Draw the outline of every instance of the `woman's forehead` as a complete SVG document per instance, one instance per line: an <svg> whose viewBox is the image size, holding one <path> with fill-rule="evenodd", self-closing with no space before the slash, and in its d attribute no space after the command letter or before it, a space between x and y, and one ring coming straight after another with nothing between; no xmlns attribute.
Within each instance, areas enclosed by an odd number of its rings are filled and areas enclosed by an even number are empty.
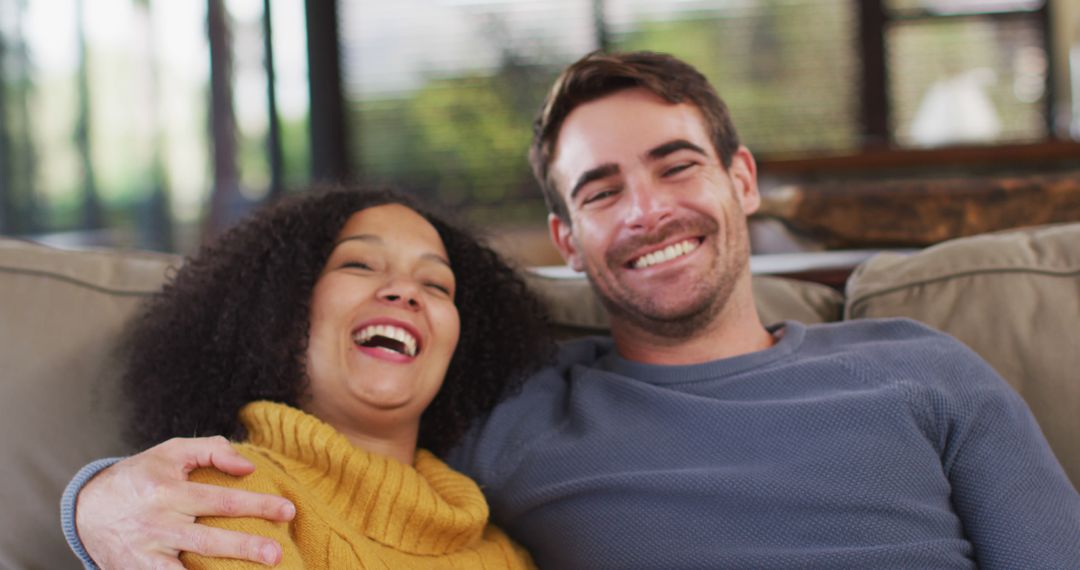
<svg viewBox="0 0 1080 570"><path fill-rule="evenodd" d="M414 210L402 204L384 204L363 209L352 214L345 223L338 235L338 242L361 236L374 236L385 242L392 242L398 246L412 245L416 247L429 249L446 256L446 249L438 232L430 222Z"/></svg>

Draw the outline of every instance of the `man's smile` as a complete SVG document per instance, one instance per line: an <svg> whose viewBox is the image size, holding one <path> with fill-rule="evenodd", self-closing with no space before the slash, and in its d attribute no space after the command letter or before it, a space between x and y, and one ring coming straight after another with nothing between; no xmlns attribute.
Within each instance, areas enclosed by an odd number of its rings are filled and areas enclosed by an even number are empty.
<svg viewBox="0 0 1080 570"><path fill-rule="evenodd" d="M700 246L703 241L702 236L685 239L665 247L661 247L637 257L629 262L628 266L634 269L642 269L670 261L677 258L684 256L694 251Z"/></svg>

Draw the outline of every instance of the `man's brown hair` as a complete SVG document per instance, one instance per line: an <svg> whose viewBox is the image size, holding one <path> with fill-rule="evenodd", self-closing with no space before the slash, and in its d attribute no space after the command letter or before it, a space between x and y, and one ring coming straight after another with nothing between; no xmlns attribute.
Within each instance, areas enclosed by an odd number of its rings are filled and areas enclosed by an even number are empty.
<svg viewBox="0 0 1080 570"><path fill-rule="evenodd" d="M533 172L543 192L548 209L566 223L570 222L566 204L550 177L549 171L560 129L567 116L578 106L626 89L643 88L673 104L688 103L695 105L702 113L715 149L725 168L729 167L740 143L728 109L705 77L691 65L667 54L643 51L624 53L592 52L566 68L555 81L533 125L534 135L529 158Z"/></svg>

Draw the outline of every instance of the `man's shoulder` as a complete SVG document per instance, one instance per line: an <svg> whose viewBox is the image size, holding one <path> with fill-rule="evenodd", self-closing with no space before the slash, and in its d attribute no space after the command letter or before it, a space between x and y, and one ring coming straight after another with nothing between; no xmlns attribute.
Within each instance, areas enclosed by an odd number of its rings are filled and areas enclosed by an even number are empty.
<svg viewBox="0 0 1080 570"><path fill-rule="evenodd" d="M555 361L533 373L519 391L505 399L470 431L459 445L448 456L448 463L454 468L487 485L495 485L496 474L517 454L533 445L538 437L560 423L565 418L567 394L571 387L571 378L580 368L590 369L614 349L611 337L591 336L560 343Z"/></svg>
<svg viewBox="0 0 1080 570"><path fill-rule="evenodd" d="M957 342L952 337L918 321L908 318L880 318L878 319L855 319L836 322L807 325L808 338L820 342L827 342L840 346L898 342L917 342L936 341Z"/></svg>
<svg viewBox="0 0 1080 570"><path fill-rule="evenodd" d="M906 383L927 384L952 391L957 389L1002 388L1007 385L986 361L956 338L912 319L902 318L862 319L811 326L807 328L806 341L807 351L842 355L849 363L860 363L877 372L871 377L886 383L901 381Z"/></svg>
<svg viewBox="0 0 1080 570"><path fill-rule="evenodd" d="M804 352L810 353L871 355L889 360L895 359L910 360L914 358L935 361L981 361L980 357L954 337L914 320L906 318L889 318L885 319L860 319L831 323L808 325L804 343Z"/></svg>
<svg viewBox="0 0 1080 570"><path fill-rule="evenodd" d="M597 335L578 338L560 343L558 349L555 368L567 368L577 365L590 366L614 350L614 344L611 337Z"/></svg>
<svg viewBox="0 0 1080 570"><path fill-rule="evenodd" d="M519 393L500 404L499 408L509 408L519 405L530 407L534 405L538 398L555 397L565 388L575 368L594 368L601 359L615 350L611 337L599 336L591 336L560 342L554 361L532 373Z"/></svg>
<svg viewBox="0 0 1080 570"><path fill-rule="evenodd" d="M589 369L597 367L600 361L615 351L613 340L607 336L589 336L560 342L554 361L532 373L526 382L523 390L513 400L527 399L540 393L547 392L568 382L574 369Z"/></svg>

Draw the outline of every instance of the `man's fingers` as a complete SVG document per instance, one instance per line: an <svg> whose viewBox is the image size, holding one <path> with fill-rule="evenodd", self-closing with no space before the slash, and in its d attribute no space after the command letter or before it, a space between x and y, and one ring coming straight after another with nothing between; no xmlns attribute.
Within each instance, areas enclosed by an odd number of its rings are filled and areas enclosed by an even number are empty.
<svg viewBox="0 0 1080 570"><path fill-rule="evenodd" d="M175 555L171 556L167 556L159 555L146 562L145 567L154 569L155 570L183 570L184 566L180 562Z"/></svg>
<svg viewBox="0 0 1080 570"><path fill-rule="evenodd" d="M173 457L173 462L182 464L184 476L199 467L212 467L231 475L240 476L251 473L254 469L254 465L235 450L227 439L221 436L188 439L176 438L161 445L167 448L168 454Z"/></svg>
<svg viewBox="0 0 1080 570"><path fill-rule="evenodd" d="M193 552L209 557L241 559L273 566L279 563L282 557L282 548L276 541L266 538L223 529L214 528L203 525L188 525L174 540L179 550Z"/></svg>
<svg viewBox="0 0 1080 570"><path fill-rule="evenodd" d="M263 494L199 483L188 483L181 489L185 496L179 499L181 511L190 516L254 517L279 522L290 521L296 513L295 508L291 502L279 496Z"/></svg>

